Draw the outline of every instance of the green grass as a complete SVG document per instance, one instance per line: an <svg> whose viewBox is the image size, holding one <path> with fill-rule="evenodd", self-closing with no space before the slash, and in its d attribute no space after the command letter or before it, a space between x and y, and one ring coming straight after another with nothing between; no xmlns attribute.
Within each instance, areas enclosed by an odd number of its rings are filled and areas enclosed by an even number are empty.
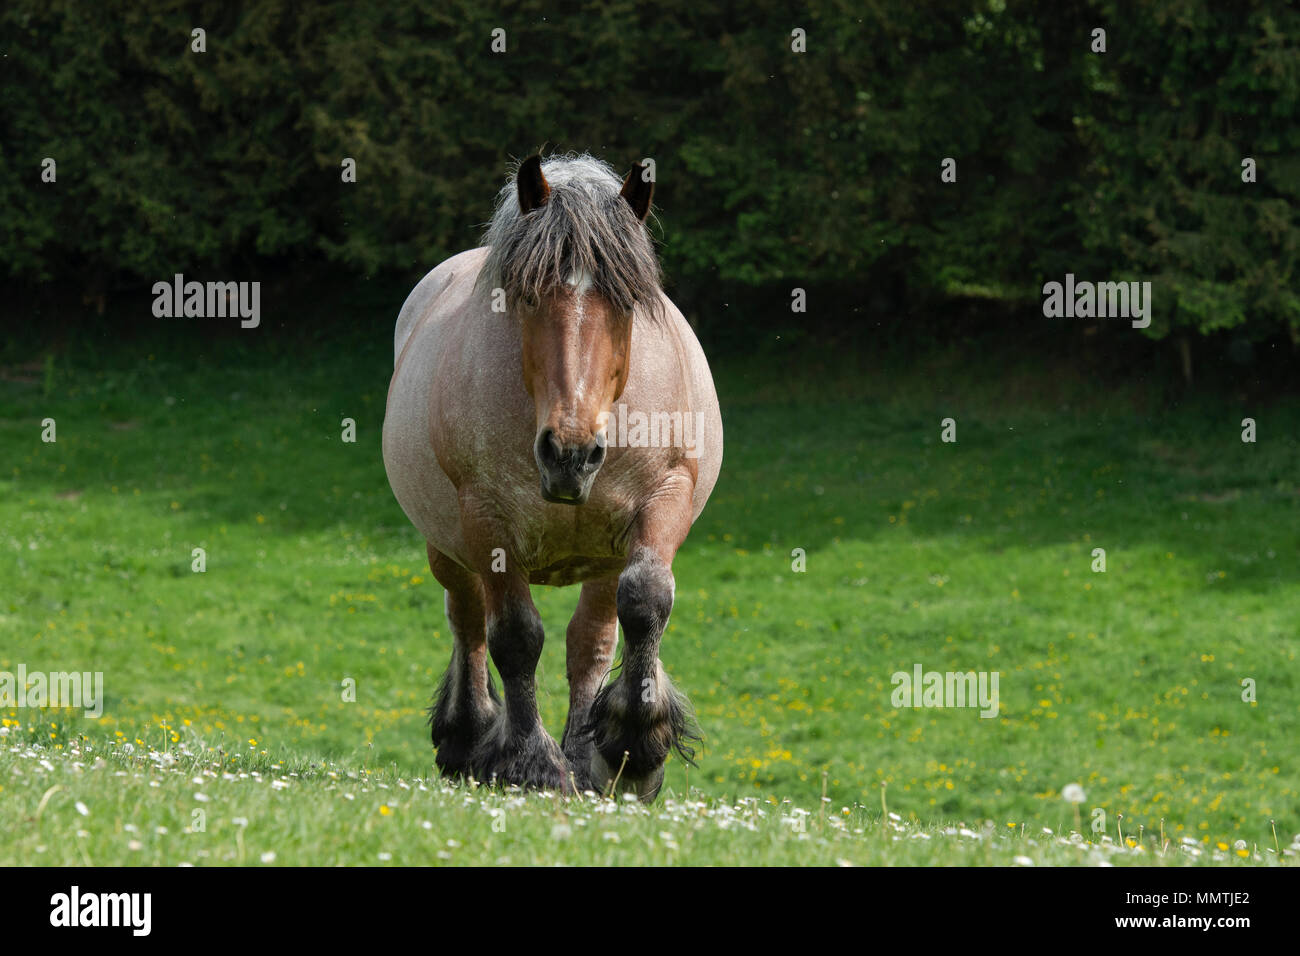
<svg viewBox="0 0 1300 956"><path fill-rule="evenodd" d="M1115 854L1131 862L1211 862L1237 840L1273 860L1273 819L1284 848L1300 827L1300 671L1295 648L1300 609L1300 410L1293 402L1252 410L1214 397L1160 412L1142 388L1108 389L1056 369L979 372L968 355L933 355L902 370L855 368L856 357L776 356L714 361L728 443L720 484L676 562L677 598L661 657L693 701L706 738L696 770L672 763L665 789L691 798L643 810L446 790L433 780L425 708L450 651L440 591L385 479L378 445L390 363L388 320L352 342L300 349L247 335L187 353L106 344L0 380L0 671L102 670L108 703L98 722L67 712L0 709L0 830L39 816L40 827L0 850L0 863L252 862L271 849L280 863L434 862L448 838L462 843L449 862L937 862L1094 862L1096 853L1052 842L1075 825L1061 787L1084 786L1083 827L1100 807L1111 838L1143 836L1144 854ZM892 673L924 669L1000 672L1000 713L891 707ZM542 719L557 734L567 705L562 636L577 590L534 589L549 637L538 677ZM720 808L767 807L755 830L717 827ZM181 836L198 789L212 796L206 833ZM177 766L125 769L145 753L185 747ZM780 821L781 800L810 811L804 838ZM486 807L515 799L506 834L492 833ZM216 764L263 777L192 784ZM906 834L879 826L881 782ZM1171 847L1192 839L1205 853L1156 853L1161 820ZM1242 444L1239 421L1257 418L1259 443ZM357 420L357 443L340 442L341 418ZM957 419L957 443L939 441L944 417ZM56 419L58 443L40 442L43 418ZM1106 548L1107 573L1091 573L1093 548ZM191 573L194 547L207 550L207 572ZM792 549L806 549L807 572L791 571ZM1242 702L1242 678L1256 681L1257 702ZM267 779L292 771L290 787L272 791ZM343 700L344 679L356 680L356 702ZM958 823L980 837L943 834ZM565 818L573 837L551 837Z"/></svg>
<svg viewBox="0 0 1300 956"><path fill-rule="evenodd" d="M0 753L0 774L30 781L19 786L32 797L21 824L11 820L0 864L81 865L666 865L1145 865L1166 866L1292 864L1300 857L1300 840L1276 853L1272 847L1203 846L1189 837L1183 841L1087 839L1022 827L922 826L858 806L831 804L812 810L757 796L728 801L694 792L685 797L667 792L651 807L631 799L565 798L469 785L294 759L279 760L254 752L217 753L188 733L185 740L162 749L70 741L58 752L23 742Z"/></svg>

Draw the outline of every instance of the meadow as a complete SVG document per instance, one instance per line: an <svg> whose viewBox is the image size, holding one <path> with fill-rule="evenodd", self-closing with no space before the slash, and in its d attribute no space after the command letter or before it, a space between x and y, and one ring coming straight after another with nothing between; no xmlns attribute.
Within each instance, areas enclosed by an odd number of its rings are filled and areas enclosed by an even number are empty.
<svg viewBox="0 0 1300 956"><path fill-rule="evenodd" d="M4 354L0 379L0 671L103 671L106 709L97 721L69 711L0 708L0 864L591 862L720 863L1294 863L1300 823L1300 671L1295 642L1300 612L1300 406L1289 400L1255 406L1211 393L1169 405L1141 383L1104 388L1064 367L984 363L955 348L889 366L805 341L712 358L727 436L722 479L675 563L676 601L661 657L694 704L704 737L695 769L674 761L654 807L448 787L434 776L425 708L451 651L440 589L427 570L422 542L391 496L379 453L395 307L326 337L173 334ZM893 707L891 676L920 664L927 671L997 671L1000 711ZM558 736L567 704L563 633L577 589L533 589L549 637L538 676L542 721ZM1241 442L1245 416L1257 419L1258 441ZM1072 782L1087 794L1077 807L1061 799ZM942 419L955 420L956 442L941 441ZM57 441L40 440L45 418L56 420ZM355 419L355 442L342 441L342 419ZM205 550L206 570L192 571L195 547Z"/></svg>

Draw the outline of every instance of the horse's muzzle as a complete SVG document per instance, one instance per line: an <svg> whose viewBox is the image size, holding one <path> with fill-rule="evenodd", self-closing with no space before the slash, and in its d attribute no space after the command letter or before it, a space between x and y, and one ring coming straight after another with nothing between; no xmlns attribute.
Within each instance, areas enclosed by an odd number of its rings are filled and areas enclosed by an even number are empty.
<svg viewBox="0 0 1300 956"><path fill-rule="evenodd" d="M556 437L553 430L548 427L539 431L534 446L535 459L540 473L542 497L549 502L576 505L584 504L589 496L592 483L605 458L605 444L596 438L584 445L563 445Z"/></svg>

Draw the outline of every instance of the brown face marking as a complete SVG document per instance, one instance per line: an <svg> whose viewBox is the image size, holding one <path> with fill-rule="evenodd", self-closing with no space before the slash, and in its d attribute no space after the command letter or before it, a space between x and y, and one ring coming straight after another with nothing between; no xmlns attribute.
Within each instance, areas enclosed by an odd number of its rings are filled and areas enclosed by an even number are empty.
<svg viewBox="0 0 1300 956"><path fill-rule="evenodd" d="M548 428L562 448L585 446L595 440L600 429L600 413L609 411L621 395L628 380L632 319L619 313L602 296L584 291L580 283L556 289L522 317L522 357L524 385L534 400L538 433Z"/></svg>

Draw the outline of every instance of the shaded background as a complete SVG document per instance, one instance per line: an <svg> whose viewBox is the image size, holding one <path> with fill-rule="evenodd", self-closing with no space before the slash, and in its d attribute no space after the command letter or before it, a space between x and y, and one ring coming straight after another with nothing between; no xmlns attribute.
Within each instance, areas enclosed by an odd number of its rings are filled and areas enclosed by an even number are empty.
<svg viewBox="0 0 1300 956"><path fill-rule="evenodd" d="M1300 330L1295 274L1300 234L1294 203L1300 184L1300 12L1288 3L810 3L791 13L783 3L518 3L503 9L472 2L327 3L85 4L17 1L0 12L5 51L0 109L0 260L17 293L36 298L45 332L126 297L140 304L150 284L181 270L189 278L292 283L389 278L404 290L441 259L474 245L508 162L541 148L590 150L622 170L645 156L656 160L663 259L671 293L714 347L744 346L756 324L866 331L892 342L947 340L969 323L959 303L1038 310L1042 284L1072 272L1082 280L1152 280L1156 305L1147 337L1163 341L1185 379L1204 336L1216 336L1204 356L1231 355L1238 374L1262 359L1293 361ZM1123 331L1116 348L1134 347L1125 323L1059 321L1052 333ZM793 287L819 290L808 315L793 320L784 308ZM942 158L958 160L958 183L940 182ZM40 161L57 160L58 184L40 182ZM207 30L207 53L190 52L193 27ZM342 158L356 159L358 182L341 183ZM1094 27L1106 29L1107 53L1090 53ZM1257 183L1241 182L1242 158L1258 163ZM806 30L807 53L791 52L791 30ZM489 50L495 28L506 30L507 53ZM271 323L295 321L268 308Z"/></svg>

